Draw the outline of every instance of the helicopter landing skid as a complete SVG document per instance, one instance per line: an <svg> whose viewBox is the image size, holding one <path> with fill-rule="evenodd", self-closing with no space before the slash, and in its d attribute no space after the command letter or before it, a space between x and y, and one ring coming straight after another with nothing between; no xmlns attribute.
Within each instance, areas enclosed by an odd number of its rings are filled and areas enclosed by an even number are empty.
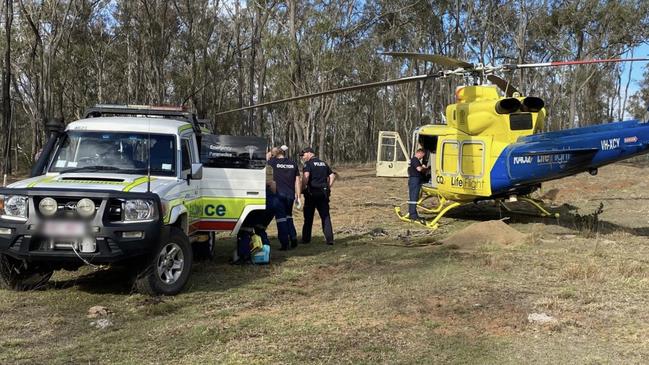
<svg viewBox="0 0 649 365"><path fill-rule="evenodd" d="M508 207L504 201L500 200L500 205L508 212L517 214L544 217L550 217L559 218L561 214L557 213L552 213L550 212L542 206L543 202L538 200L533 199L528 197L519 197L518 200L526 202L533 206L537 210L537 214L533 213L515 210Z"/></svg>
<svg viewBox="0 0 649 365"><path fill-rule="evenodd" d="M441 204L434 209L439 209L434 218L431 220L422 219L421 221L415 220L410 219L408 214L402 215L399 207L395 207L395 212L401 221L418 224L429 229L434 230L438 228L438 223L441 218L449 211L463 204L457 202L453 202L445 207Z"/></svg>
<svg viewBox="0 0 649 365"><path fill-rule="evenodd" d="M417 202L417 208L425 213L432 214L437 214L441 212L446 204L447 200L439 194L433 194L422 192L422 196L420 198ZM438 204L432 208L428 208L423 205L425 201L431 198L435 198L435 196L438 200Z"/></svg>

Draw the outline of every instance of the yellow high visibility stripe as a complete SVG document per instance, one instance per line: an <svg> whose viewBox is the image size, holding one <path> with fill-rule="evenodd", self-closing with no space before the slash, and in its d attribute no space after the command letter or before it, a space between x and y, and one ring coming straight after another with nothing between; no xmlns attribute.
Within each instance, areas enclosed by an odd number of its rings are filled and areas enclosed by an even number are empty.
<svg viewBox="0 0 649 365"><path fill-rule="evenodd" d="M186 124L188 125L184 125L178 128L178 132L179 134L188 129L191 129L192 127L192 125L190 124Z"/></svg>
<svg viewBox="0 0 649 365"><path fill-rule="evenodd" d="M49 182L55 179L58 176L54 175L56 176L49 176L32 182L27 185L27 188L31 188L40 183L44 183Z"/></svg>
<svg viewBox="0 0 649 365"><path fill-rule="evenodd" d="M140 185L149 181L148 179L149 178L145 176L136 179L132 182L124 187L123 192L128 192L134 188ZM156 179L152 177L150 181L154 181Z"/></svg>

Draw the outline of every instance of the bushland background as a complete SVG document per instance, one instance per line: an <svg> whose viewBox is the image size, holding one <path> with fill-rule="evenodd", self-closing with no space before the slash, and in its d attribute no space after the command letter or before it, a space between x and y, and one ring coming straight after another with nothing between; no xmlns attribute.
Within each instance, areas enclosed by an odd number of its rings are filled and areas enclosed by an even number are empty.
<svg viewBox="0 0 649 365"><path fill-rule="evenodd" d="M381 51L408 51L441 54L475 62L514 63L637 56L649 37L649 2L640 0L608 1L585 0L567 1L481 0L476 1L330 0L321 1L161 0L2 0L0 7L1 103L0 168L9 173L28 167L45 139L45 121L58 117L67 122L80 118L85 108L98 103L163 104L184 105L213 122L217 133L265 136L271 144L287 143L294 150L310 144L326 159L335 162L366 162L375 158L375 138L380 129L396 130L407 136L416 125L440 122L445 105L453 100L455 87L463 81L457 78L409 84L329 96L247 112L218 116L217 112L274 99L359 83L426 73L435 70L435 64L382 57ZM517 72L511 79L524 93L544 97L550 114L546 128L553 130L642 116L649 98L649 73L642 84L634 88L629 67L642 68L643 64L628 65L612 64Z"/></svg>

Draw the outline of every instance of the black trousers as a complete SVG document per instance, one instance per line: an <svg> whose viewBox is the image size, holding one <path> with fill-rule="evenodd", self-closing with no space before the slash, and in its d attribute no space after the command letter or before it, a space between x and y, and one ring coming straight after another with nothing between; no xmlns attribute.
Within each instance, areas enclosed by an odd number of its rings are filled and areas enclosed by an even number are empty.
<svg viewBox="0 0 649 365"><path fill-rule="evenodd" d="M302 242L307 243L311 241L312 233L312 229L315 211L317 210L322 222L322 228L327 243L334 243L334 238L332 224L329 209L329 194L325 191L319 190L317 191L305 192L304 217L304 224L302 232Z"/></svg>

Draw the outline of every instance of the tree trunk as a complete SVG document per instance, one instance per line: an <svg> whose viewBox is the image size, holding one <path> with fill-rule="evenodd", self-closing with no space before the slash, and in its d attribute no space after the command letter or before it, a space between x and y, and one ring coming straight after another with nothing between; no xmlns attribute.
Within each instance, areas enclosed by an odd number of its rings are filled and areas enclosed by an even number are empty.
<svg viewBox="0 0 649 365"><path fill-rule="evenodd" d="M10 90L11 74L11 28L13 20L13 0L5 0L5 48L4 67L2 85L3 107L3 131L10 131L6 135L4 151L4 174L10 174L12 171L11 156L11 126L12 114Z"/></svg>

